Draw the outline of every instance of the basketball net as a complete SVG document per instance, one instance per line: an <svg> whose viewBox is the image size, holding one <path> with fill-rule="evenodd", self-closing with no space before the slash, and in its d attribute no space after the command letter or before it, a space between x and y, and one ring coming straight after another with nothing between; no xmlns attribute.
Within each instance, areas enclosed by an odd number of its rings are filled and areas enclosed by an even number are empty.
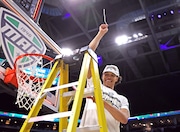
<svg viewBox="0 0 180 132"><path fill-rule="evenodd" d="M46 74L47 75L48 73L44 73L42 72L45 68L49 70L50 73L54 60L50 57L45 55L35 54L23 54L25 55L18 56L15 62L15 64L14 66L16 70L16 75L18 86L16 101L16 104L18 104L19 108L24 108L27 110L29 110L32 106L45 81L47 77L43 76ZM28 65L29 64L31 65Z"/></svg>

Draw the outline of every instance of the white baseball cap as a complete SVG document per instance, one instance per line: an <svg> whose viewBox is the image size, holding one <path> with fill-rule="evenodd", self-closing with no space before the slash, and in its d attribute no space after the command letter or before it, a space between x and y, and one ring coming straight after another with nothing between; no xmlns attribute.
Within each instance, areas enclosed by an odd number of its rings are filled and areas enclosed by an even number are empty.
<svg viewBox="0 0 180 132"><path fill-rule="evenodd" d="M108 72L110 72L114 74L119 77L120 77L119 70L117 66L113 65L106 65L106 66L103 71L103 73Z"/></svg>

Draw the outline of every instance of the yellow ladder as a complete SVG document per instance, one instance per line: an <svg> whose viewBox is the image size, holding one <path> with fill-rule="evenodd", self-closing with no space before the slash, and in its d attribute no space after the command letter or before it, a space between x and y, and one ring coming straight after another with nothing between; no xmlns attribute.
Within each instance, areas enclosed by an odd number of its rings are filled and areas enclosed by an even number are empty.
<svg viewBox="0 0 180 132"><path fill-rule="evenodd" d="M36 99L36 100L31 109L29 113L20 130L20 132L30 132L34 122L43 121L46 119L55 118L59 118L59 132L65 132L63 131L70 132L87 132L92 131L107 132L107 127L106 120L104 112L104 104L103 104L100 80L98 67L98 63L97 56L94 52L94 51L89 48L87 46L81 50L80 51L80 55L82 51L84 54L83 60L80 73L79 78L77 82L69 83L68 82L69 65L64 63L66 62L61 58L56 59L56 60L49 75ZM82 128L77 128L78 122L79 117L83 98L89 96L91 90L94 95L95 99L97 108L97 112L99 125L94 127L95 128L90 127ZM50 91L53 91L54 89L59 90L60 97L59 112L57 113L37 116L41 108L42 108L43 102L46 97L46 93ZM77 83L77 88L75 92L74 99L71 111L68 111L68 105L67 105L69 100L72 95L71 91L68 91L68 87ZM93 89L89 90L85 88L87 76L89 68L90 68L92 76L94 87ZM60 71L60 86L56 87L55 88L51 87L54 79L59 71ZM69 116L69 120L68 122L68 118Z"/></svg>

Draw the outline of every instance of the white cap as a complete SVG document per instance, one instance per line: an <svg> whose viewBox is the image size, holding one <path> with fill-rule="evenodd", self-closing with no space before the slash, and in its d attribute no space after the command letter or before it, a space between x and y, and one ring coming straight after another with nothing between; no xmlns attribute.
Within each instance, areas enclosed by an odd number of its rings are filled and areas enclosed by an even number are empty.
<svg viewBox="0 0 180 132"><path fill-rule="evenodd" d="M114 74L119 77L120 76L118 67L114 65L106 65L106 66L103 71L103 73L108 72L112 72Z"/></svg>

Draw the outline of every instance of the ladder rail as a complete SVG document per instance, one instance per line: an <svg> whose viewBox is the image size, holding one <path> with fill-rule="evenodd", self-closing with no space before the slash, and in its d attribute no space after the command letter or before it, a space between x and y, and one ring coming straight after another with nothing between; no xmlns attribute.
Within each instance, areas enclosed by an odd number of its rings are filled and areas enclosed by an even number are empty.
<svg viewBox="0 0 180 132"><path fill-rule="evenodd" d="M22 126L20 130L20 132L30 132L31 129L33 125L33 122L29 123L28 122L31 117L33 117L37 116L43 104L44 100L47 97L45 96L42 97L44 89L51 86L59 70L59 61L55 61L55 62L50 73L41 89L40 93L38 94L36 99L27 117Z"/></svg>
<svg viewBox="0 0 180 132"><path fill-rule="evenodd" d="M107 132L108 128L107 130L107 124L105 116L104 105L102 98L101 84L99 74L97 63L96 63L93 61L92 60L90 64L91 66L91 71L94 87L94 95L96 104L99 104L95 106L97 106L97 110L98 120L100 126L104 126L102 127L100 127L100 132Z"/></svg>
<svg viewBox="0 0 180 132"><path fill-rule="evenodd" d="M75 132L76 130L76 129L78 122L77 122L79 117L80 111L82 104L83 94L86 82L86 78L88 73L90 61L91 59L90 55L86 52L84 55L84 57L82 65L80 74L78 82L79 82L79 84L76 91L73 104L72 109L73 114L70 118L70 121L67 128L67 132Z"/></svg>
<svg viewBox="0 0 180 132"><path fill-rule="evenodd" d="M60 72L61 70L60 77L60 85L63 85L68 83L69 75L69 68L67 64L66 65L62 59L61 63ZM64 89L60 89L59 92L60 97L59 100L59 104L60 102L59 107L59 112L61 112L68 111L68 107L67 103L68 103L70 97L65 97L65 98L62 96L64 92L67 92L68 91L68 87ZM61 121L59 118L59 131L62 132L63 130L63 129L67 128L68 123L68 119L66 116L65 118L61 118Z"/></svg>

